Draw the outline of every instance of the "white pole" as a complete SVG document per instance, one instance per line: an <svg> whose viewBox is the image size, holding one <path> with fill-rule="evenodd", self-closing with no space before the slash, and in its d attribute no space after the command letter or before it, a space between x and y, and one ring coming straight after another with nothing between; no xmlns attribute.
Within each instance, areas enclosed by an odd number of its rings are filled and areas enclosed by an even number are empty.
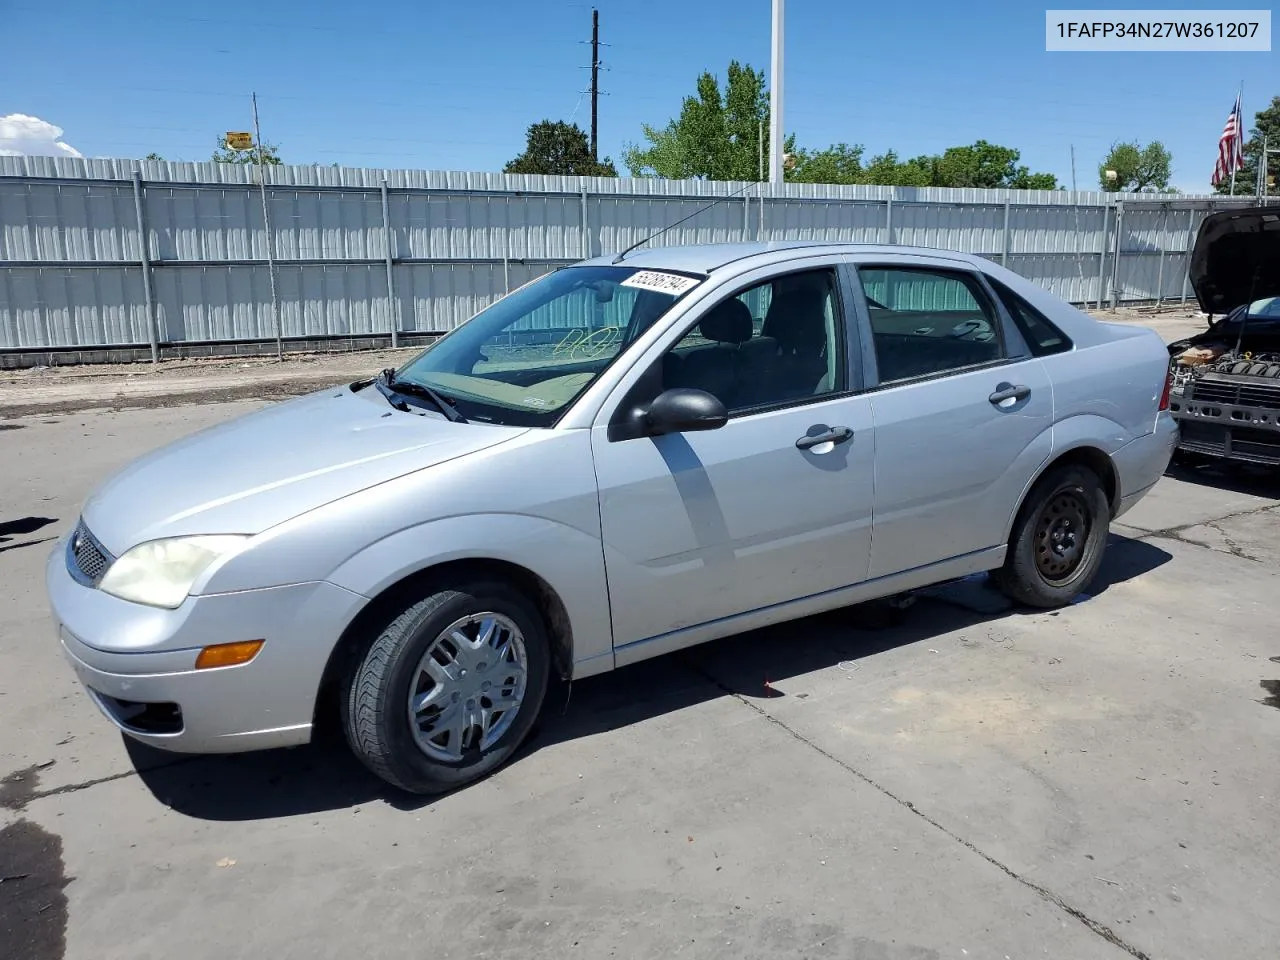
<svg viewBox="0 0 1280 960"><path fill-rule="evenodd" d="M782 185L784 178L783 86L784 0L772 0L772 49L770 91L770 159L771 183Z"/></svg>

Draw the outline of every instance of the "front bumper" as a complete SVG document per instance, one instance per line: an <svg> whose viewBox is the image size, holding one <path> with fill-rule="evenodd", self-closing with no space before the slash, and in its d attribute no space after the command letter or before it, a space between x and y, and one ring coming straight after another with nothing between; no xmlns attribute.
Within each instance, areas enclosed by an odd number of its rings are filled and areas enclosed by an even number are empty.
<svg viewBox="0 0 1280 960"><path fill-rule="evenodd" d="M1280 465L1280 386L1272 382L1250 383L1246 378L1205 378L1188 385L1188 394L1171 398L1171 410L1181 429L1180 448L1189 452L1230 460L1268 465Z"/></svg>
<svg viewBox="0 0 1280 960"><path fill-rule="evenodd" d="M327 661L345 626L367 600L326 581L189 598L177 610L162 610L120 600L75 581L66 568L64 541L58 542L46 565L46 586L57 633L69 663L102 713L128 736L166 750L194 753L226 753L300 744L310 740L316 697ZM194 670L196 656L205 645L255 639L266 640L256 658L242 666Z"/></svg>

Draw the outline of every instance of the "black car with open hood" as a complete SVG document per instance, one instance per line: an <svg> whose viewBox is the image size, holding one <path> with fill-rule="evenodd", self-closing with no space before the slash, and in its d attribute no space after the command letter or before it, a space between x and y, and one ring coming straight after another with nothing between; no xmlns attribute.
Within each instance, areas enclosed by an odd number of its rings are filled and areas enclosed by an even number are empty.
<svg viewBox="0 0 1280 960"><path fill-rule="evenodd" d="M1280 465L1280 209L1279 205L1227 210L1208 215L1200 225L1189 264L1189 279L1202 310L1210 317L1207 331L1170 345L1173 385L1170 409L1181 427L1180 454L1266 464Z"/></svg>

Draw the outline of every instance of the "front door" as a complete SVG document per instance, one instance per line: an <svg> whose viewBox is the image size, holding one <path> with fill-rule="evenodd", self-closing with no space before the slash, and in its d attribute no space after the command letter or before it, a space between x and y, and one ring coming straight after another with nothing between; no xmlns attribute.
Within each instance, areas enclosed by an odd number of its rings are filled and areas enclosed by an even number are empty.
<svg viewBox="0 0 1280 960"><path fill-rule="evenodd" d="M728 424L715 430L610 441L606 426L595 427L593 442L616 649L865 580L870 552L874 439L868 398L849 391L844 313L835 269L818 269L775 277L729 295L712 305L661 360L655 391L676 386L703 388L722 399L731 413Z"/></svg>
<svg viewBox="0 0 1280 960"><path fill-rule="evenodd" d="M1013 331L1007 329L976 272L929 266L863 266L856 269L866 301L879 384L870 394L877 441L875 476L875 522L870 577L885 576L1001 545L1013 510L1030 478L1051 454L1052 386L1041 361L1029 355Z"/></svg>

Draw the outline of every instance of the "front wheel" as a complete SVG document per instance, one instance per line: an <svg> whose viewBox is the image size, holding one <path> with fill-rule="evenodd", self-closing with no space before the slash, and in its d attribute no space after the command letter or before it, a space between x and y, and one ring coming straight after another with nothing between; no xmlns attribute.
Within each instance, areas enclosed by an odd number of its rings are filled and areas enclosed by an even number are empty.
<svg viewBox="0 0 1280 960"><path fill-rule="evenodd" d="M346 696L342 698L343 718L349 744L366 766L389 783L417 794L440 793L479 779L506 761L528 734L540 710L548 682L551 649L542 616L524 595L503 583L489 580L470 580L433 593L405 608L379 633L349 677Z"/></svg>
<svg viewBox="0 0 1280 960"><path fill-rule="evenodd" d="M1077 465L1066 465L1051 470L1037 482L1016 519L1004 566L992 575L996 583L1011 599L1036 607L1051 608L1068 604L1080 594L1095 577L1102 562L1109 530L1110 507L1106 493L1097 475L1090 469Z"/></svg>

